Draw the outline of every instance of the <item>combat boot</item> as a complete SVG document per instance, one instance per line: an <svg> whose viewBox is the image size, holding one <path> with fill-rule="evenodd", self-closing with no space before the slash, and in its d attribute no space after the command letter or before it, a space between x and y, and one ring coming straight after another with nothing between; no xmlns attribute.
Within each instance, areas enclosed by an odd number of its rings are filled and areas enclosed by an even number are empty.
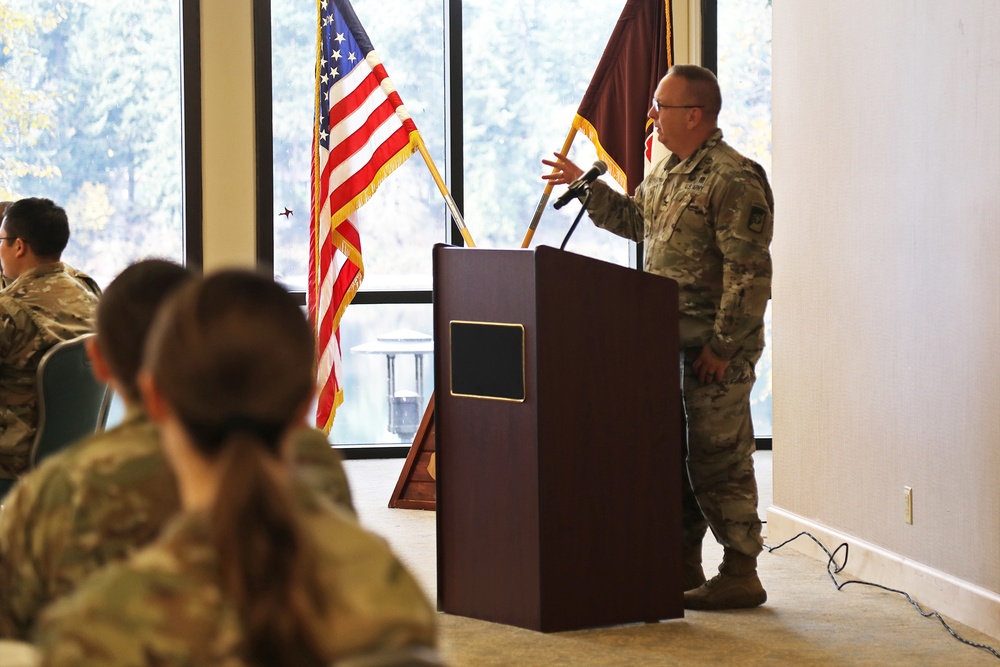
<svg viewBox="0 0 1000 667"><path fill-rule="evenodd" d="M756 571L756 557L748 556L727 547L724 551L723 561L719 568L719 574L698 588L684 593L684 608L694 610L716 610L739 609L756 607L764 603L767 597Z"/></svg>
<svg viewBox="0 0 1000 667"><path fill-rule="evenodd" d="M682 557L682 574L683 590L687 591L698 588L706 582L706 579L702 565L702 546L699 544L693 547L684 546Z"/></svg>

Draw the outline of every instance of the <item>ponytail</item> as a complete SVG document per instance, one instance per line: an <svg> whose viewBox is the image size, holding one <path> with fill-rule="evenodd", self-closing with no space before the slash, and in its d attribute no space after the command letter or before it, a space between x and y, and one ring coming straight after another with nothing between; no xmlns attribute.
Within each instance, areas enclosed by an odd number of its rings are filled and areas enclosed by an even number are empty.
<svg viewBox="0 0 1000 667"><path fill-rule="evenodd" d="M299 524L288 485L281 475L276 457L259 439L244 431L235 431L226 437L220 455L222 477L211 515L211 534L218 555L223 595L233 604L242 622L244 639L243 656L249 665L287 667L323 664L320 636L316 630L316 622L324 610L315 576L314 557L310 543Z"/></svg>
<svg viewBox="0 0 1000 667"><path fill-rule="evenodd" d="M325 636L320 624L326 616L316 575L314 547L297 518L299 510L290 493L287 468L281 458L281 440L311 398L314 387L315 337L297 302L270 277L234 269L216 273L180 288L160 312L147 340L144 364L161 394L182 424L199 456L219 464L219 486L210 515L211 538L219 559L219 574L223 597L236 609L243 626L245 662L258 667L320 665Z"/></svg>

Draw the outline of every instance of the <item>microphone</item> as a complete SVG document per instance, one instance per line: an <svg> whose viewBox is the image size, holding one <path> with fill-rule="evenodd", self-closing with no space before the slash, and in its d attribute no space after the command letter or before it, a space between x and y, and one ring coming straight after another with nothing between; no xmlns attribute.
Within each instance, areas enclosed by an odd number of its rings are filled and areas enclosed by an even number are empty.
<svg viewBox="0 0 1000 667"><path fill-rule="evenodd" d="M580 177L570 184L567 191L556 200L554 207L557 211L573 199L581 195L589 185L595 181L598 177L607 172L607 166L605 162L599 160L594 162L593 166Z"/></svg>

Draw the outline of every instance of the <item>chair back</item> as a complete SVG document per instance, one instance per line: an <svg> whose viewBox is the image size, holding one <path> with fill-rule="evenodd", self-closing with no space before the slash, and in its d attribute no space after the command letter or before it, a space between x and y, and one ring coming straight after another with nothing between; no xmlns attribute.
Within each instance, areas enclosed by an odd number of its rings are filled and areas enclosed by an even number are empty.
<svg viewBox="0 0 1000 667"><path fill-rule="evenodd" d="M110 391L107 385L96 379L85 351L85 341L95 334L88 334L71 340L58 343L48 350L41 359L37 372L38 412L38 427L31 453L31 468L36 467L43 459L68 445L103 429L110 397Z"/></svg>

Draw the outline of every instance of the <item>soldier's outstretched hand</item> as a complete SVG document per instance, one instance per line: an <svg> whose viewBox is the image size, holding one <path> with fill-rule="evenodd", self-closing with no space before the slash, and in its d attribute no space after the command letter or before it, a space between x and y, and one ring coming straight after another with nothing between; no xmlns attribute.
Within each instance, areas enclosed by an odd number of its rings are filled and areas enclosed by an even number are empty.
<svg viewBox="0 0 1000 667"><path fill-rule="evenodd" d="M546 159L542 159L542 163L547 166L552 167L552 173L542 175L543 180L549 181L555 184L567 184L571 183L579 178L583 175L584 171L564 155L554 151L555 160Z"/></svg>

